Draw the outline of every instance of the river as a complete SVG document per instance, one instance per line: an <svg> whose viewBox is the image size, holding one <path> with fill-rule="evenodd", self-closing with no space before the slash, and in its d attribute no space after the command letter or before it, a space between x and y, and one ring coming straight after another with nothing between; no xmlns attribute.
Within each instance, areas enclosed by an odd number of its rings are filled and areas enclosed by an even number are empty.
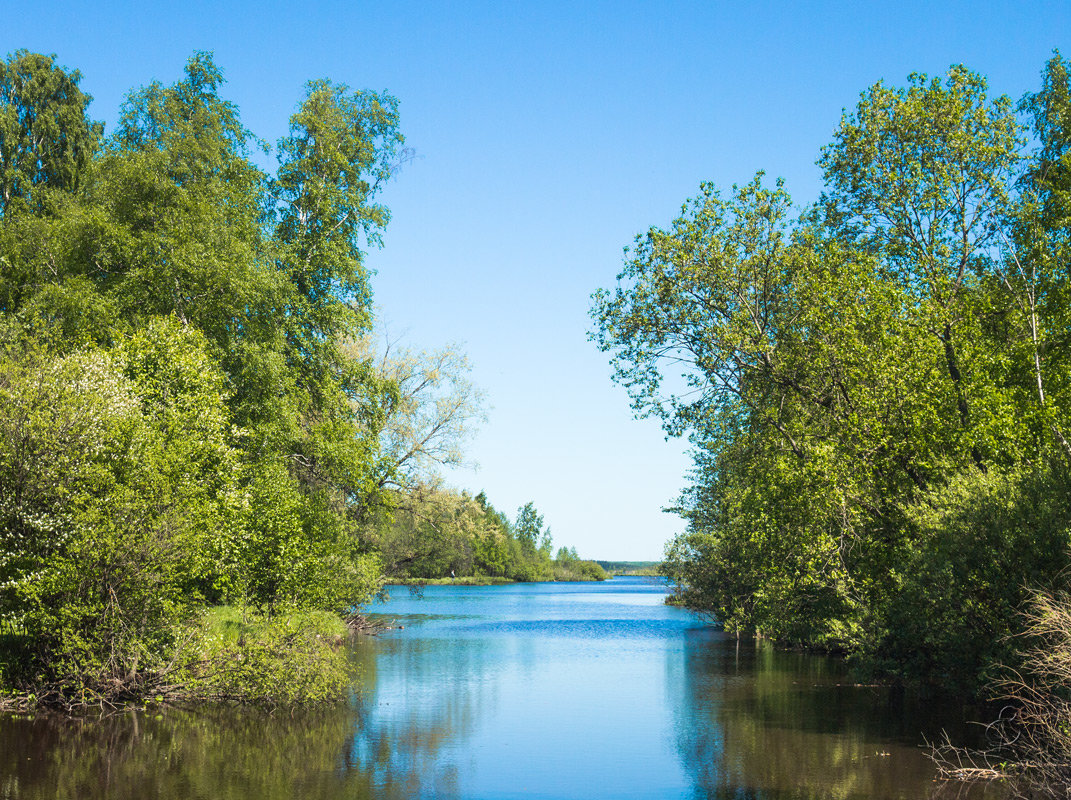
<svg viewBox="0 0 1071 800"><path fill-rule="evenodd" d="M763 643L726 636L684 610L664 606L664 586L646 578L620 578L600 584L537 584L482 587L427 587L421 594L395 587L390 600L370 610L393 622L394 629L352 644L360 685L349 703L328 710L270 714L237 708L128 712L99 719L70 720L47 715L0 717L0 800L71 798L134 798L238 800L369 798L732 798L736 800L804 800L810 798L864 798L983 797L986 793L938 784L921 744L947 730L960 740L972 734L961 709L885 688L854 685L839 659L779 651Z"/></svg>

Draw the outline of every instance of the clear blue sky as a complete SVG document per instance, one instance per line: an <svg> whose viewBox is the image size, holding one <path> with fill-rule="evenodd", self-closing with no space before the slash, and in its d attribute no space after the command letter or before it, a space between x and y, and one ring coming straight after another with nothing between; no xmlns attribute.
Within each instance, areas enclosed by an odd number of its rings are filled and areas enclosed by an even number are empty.
<svg viewBox="0 0 1071 800"><path fill-rule="evenodd" d="M784 179L798 204L810 203L819 192L818 151L862 89L879 79L901 84L910 71L938 73L959 62L989 77L991 90L1016 97L1038 86L1042 63L1069 38L1069 2L540 2L203 2L10 2L4 3L0 52L23 48L57 54L60 64L83 71L82 88L94 96L91 114L111 126L125 92L154 79L173 83L193 50L211 50L228 81L223 93L239 105L246 126L270 142L282 135L307 79L325 77L360 88L388 91L400 99L403 131L418 155L383 196L394 215L382 249L371 254L377 303L394 332L406 331L409 344L430 349L452 341L464 345L492 407L487 424L469 449L481 468L450 475L453 484L479 491L508 513L532 499L553 528L556 544L575 545L586 558L656 559L681 522L659 509L675 500L689 463L681 442L665 442L657 423L632 420L624 391L610 383L606 359L587 341L589 296L597 287L613 285L625 244L650 225L667 223L703 179L725 187L748 180L759 167Z"/></svg>

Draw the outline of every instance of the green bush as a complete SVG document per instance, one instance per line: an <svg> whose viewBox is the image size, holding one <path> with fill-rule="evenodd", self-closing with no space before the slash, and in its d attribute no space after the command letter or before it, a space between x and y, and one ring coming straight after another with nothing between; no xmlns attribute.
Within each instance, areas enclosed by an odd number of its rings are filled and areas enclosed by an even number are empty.
<svg viewBox="0 0 1071 800"><path fill-rule="evenodd" d="M190 640L188 662L176 675L173 684L181 697L217 701L235 701L272 706L318 703L341 699L352 689L353 671L345 646L349 632L337 615L321 611L294 613L270 618L260 615L245 615L233 607L218 607L210 610L187 629Z"/></svg>
<svg viewBox="0 0 1071 800"><path fill-rule="evenodd" d="M996 665L1016 666L1019 658L1017 636L1025 621L1020 612L1036 591L1054 591L1064 583L1071 560L1071 489L1065 469L1060 468L1013 472L968 470L942 487L931 491L908 511L911 548L897 579L896 589L875 609L859 656L880 671L916 679L925 678L949 688L976 691L991 679Z"/></svg>
<svg viewBox="0 0 1071 800"><path fill-rule="evenodd" d="M214 420L178 436L167 413L158 413L123 369L123 354L92 349L57 358L33 348L21 352L12 345L0 357L0 538L0 621L32 640L30 670L19 682L62 683L74 676L92 686L123 679L166 658L173 641L174 622L187 618L201 603L196 584L209 556L208 527L226 516L224 496L229 487L220 484L218 466L232 455L223 439L221 398L188 393L181 396L189 411Z"/></svg>

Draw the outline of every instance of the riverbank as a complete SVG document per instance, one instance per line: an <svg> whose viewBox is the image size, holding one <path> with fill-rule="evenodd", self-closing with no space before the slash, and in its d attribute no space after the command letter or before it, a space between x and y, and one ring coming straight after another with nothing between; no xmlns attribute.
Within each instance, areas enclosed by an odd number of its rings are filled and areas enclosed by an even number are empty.
<svg viewBox="0 0 1071 800"><path fill-rule="evenodd" d="M583 576L565 578L557 576L543 580L529 581L519 581L514 579L496 576L459 576L443 578L387 578L387 585L412 586L478 586L505 585L523 583L576 583L600 581L607 578Z"/></svg>
<svg viewBox="0 0 1071 800"><path fill-rule="evenodd" d="M458 586L480 586L512 584L520 582L510 578L491 576L461 576L459 577L435 578L389 578L387 585L414 586L414 587L439 585Z"/></svg>
<svg viewBox="0 0 1071 800"><path fill-rule="evenodd" d="M94 669L78 669L73 665L48 677L32 674L21 668L33 643L6 636L0 662L0 711L17 712L45 709L72 714L94 709L109 711L153 705L243 704L268 708L318 705L339 700L348 695L355 677L344 644L359 627L337 615L324 611L295 612L268 617L232 606L217 606L186 622L174 625L161 657L141 664L138 669L121 671L106 664Z"/></svg>
<svg viewBox="0 0 1071 800"><path fill-rule="evenodd" d="M655 561L617 561L595 560L596 563L612 576L625 576L656 577L660 575L661 562Z"/></svg>

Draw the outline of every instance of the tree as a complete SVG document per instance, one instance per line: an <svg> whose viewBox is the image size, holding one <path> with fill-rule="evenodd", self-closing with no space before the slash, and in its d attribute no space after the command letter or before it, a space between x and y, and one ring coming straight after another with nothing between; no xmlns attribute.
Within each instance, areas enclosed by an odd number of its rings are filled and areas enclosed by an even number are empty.
<svg viewBox="0 0 1071 800"><path fill-rule="evenodd" d="M877 255L883 272L919 303L916 322L943 352L949 384L947 391L954 398L967 449L976 465L983 470L993 455L985 446L992 422L984 417L992 404L974 400L985 396L985 387L971 385L971 376L988 372L974 363L986 353L971 350L980 311L970 290L972 276L991 273L1000 241L1001 222L1009 207L1009 191L1019 160L1022 134L1008 97L988 98L985 78L955 65L943 81L912 73L905 88L890 88L879 82L863 93L854 114L843 118L831 144L824 149L820 161L828 190L822 199L831 233Z"/></svg>
<svg viewBox="0 0 1071 800"><path fill-rule="evenodd" d="M102 124L90 121L86 114L91 98L79 89L81 74L76 70L68 72L55 64L55 57L18 50L0 65L0 217L5 217L16 209L40 203L37 190L48 188L69 191L76 189L90 161L98 148L103 130Z"/></svg>
<svg viewBox="0 0 1071 800"><path fill-rule="evenodd" d="M1057 51L1043 69L1041 90L1024 96L1019 108L1031 121L1037 147L1020 180L1018 201L1010 216L1010 232L1004 236L1004 256L998 276L1018 312L1025 353L1016 362L1028 361L1030 378L1024 382L1036 397L1035 424L1040 431L1049 431L1062 450L1071 456L1071 445L1067 437L1071 375L1066 362L1048 355L1066 352L1069 343L1071 283L1063 266L1068 259L1071 210L1071 99L1066 62Z"/></svg>
<svg viewBox="0 0 1071 800"><path fill-rule="evenodd" d="M473 434L478 423L486 419L483 394L470 380L471 365L463 352L454 344L435 351L417 351L404 348L386 338L382 352L377 355L376 375L390 389L380 432L379 487L411 491L422 485L434 484L439 467L465 464L464 446ZM372 340L367 337L348 346L347 351L354 360L372 360Z"/></svg>
<svg viewBox="0 0 1071 800"><path fill-rule="evenodd" d="M205 603L233 602L268 614L316 608L344 614L367 600L379 581L375 555L364 551L352 510L375 486L384 408L395 395L369 359L348 358L343 345L366 331L372 319L363 248L378 244L389 214L375 196L398 162L397 101L385 94L359 93L322 81L311 83L280 148L279 170L273 178L253 163L251 152L262 145L242 124L237 107L222 96L223 75L208 53L195 53L175 85L150 84L128 95L116 132L100 145L101 130L84 115L89 98L78 90L79 75L56 68L51 58L19 52L0 68L0 313L0 343L6 348L0 368L0 471L5 527L0 536L0 612L36 649L23 666L67 681L64 690L116 668L139 673L175 655L176 627Z"/></svg>
<svg viewBox="0 0 1071 800"><path fill-rule="evenodd" d="M602 351L613 353L614 380L628 388L638 414L660 416L669 434L678 435L752 410L765 414L761 399L750 394L773 365L777 336L791 320L790 286L795 263L787 242L790 199L779 181L774 189L764 188L760 172L749 185L735 190L731 200L723 200L713 184L703 183L700 196L689 201L668 231L654 228L637 238L613 293L603 289L593 295L592 316L596 325L593 337ZM800 457L803 451L777 416L766 419ZM664 393L666 367L673 370L669 393Z"/></svg>
<svg viewBox="0 0 1071 800"><path fill-rule="evenodd" d="M543 533L543 516L539 514L531 501L518 509L516 521L514 522L513 529L516 539L521 543L525 550L534 553Z"/></svg>
<svg viewBox="0 0 1071 800"><path fill-rule="evenodd" d="M279 141L280 164L274 190L279 212L275 236L282 249L280 265L294 289L288 316L290 344L300 353L306 369L305 380L313 384L322 378L316 371L340 363L338 344L366 333L371 323L371 295L361 242L378 245L390 213L373 199L397 168L397 152L404 140L398 129L397 101L388 95L356 91L322 80L306 84L306 97L290 121L290 135Z"/></svg>
<svg viewBox="0 0 1071 800"><path fill-rule="evenodd" d="M611 356L615 380L628 388L636 413L658 415L670 435L687 435L695 448L695 471L678 507L689 529L668 546L663 569L675 582L679 600L738 630L756 629L790 643L864 651L872 662L905 673L947 668L961 651L973 654L954 670L969 684L996 651L979 641L968 646L934 587L951 591L954 604L971 605L981 584L996 612L974 627L994 634L1014 628L1009 609L1023 598L1022 586L1059 569L1060 522L1027 545L992 521L1019 519L992 510L1009 501L1031 509L1037 486L1048 486L1046 428L1060 445L1065 409L1045 398L1066 394L1066 362L1055 345L1065 337L1059 229L1047 234L1061 201L1040 176L1059 176L1059 169L1036 165L1064 158L1058 140L1065 79L1057 61L1048 68L1044 94L1028 100L1042 144L1037 163L1021 175L1023 134L1007 98L989 99L984 79L957 66L941 80L913 74L904 89L875 84L843 120L821 159L827 188L818 205L790 220L791 203L782 186L765 187L761 175L726 198L707 183L668 229L652 228L629 250L616 289L593 295L593 340ZM980 549L1000 553L1008 546L1022 550L1011 580L998 579L974 562ZM965 493L987 513L964 520L949 512L936 521L922 510L963 504ZM934 578L939 560L954 552L974 579ZM925 630L933 649L926 668L901 656Z"/></svg>

